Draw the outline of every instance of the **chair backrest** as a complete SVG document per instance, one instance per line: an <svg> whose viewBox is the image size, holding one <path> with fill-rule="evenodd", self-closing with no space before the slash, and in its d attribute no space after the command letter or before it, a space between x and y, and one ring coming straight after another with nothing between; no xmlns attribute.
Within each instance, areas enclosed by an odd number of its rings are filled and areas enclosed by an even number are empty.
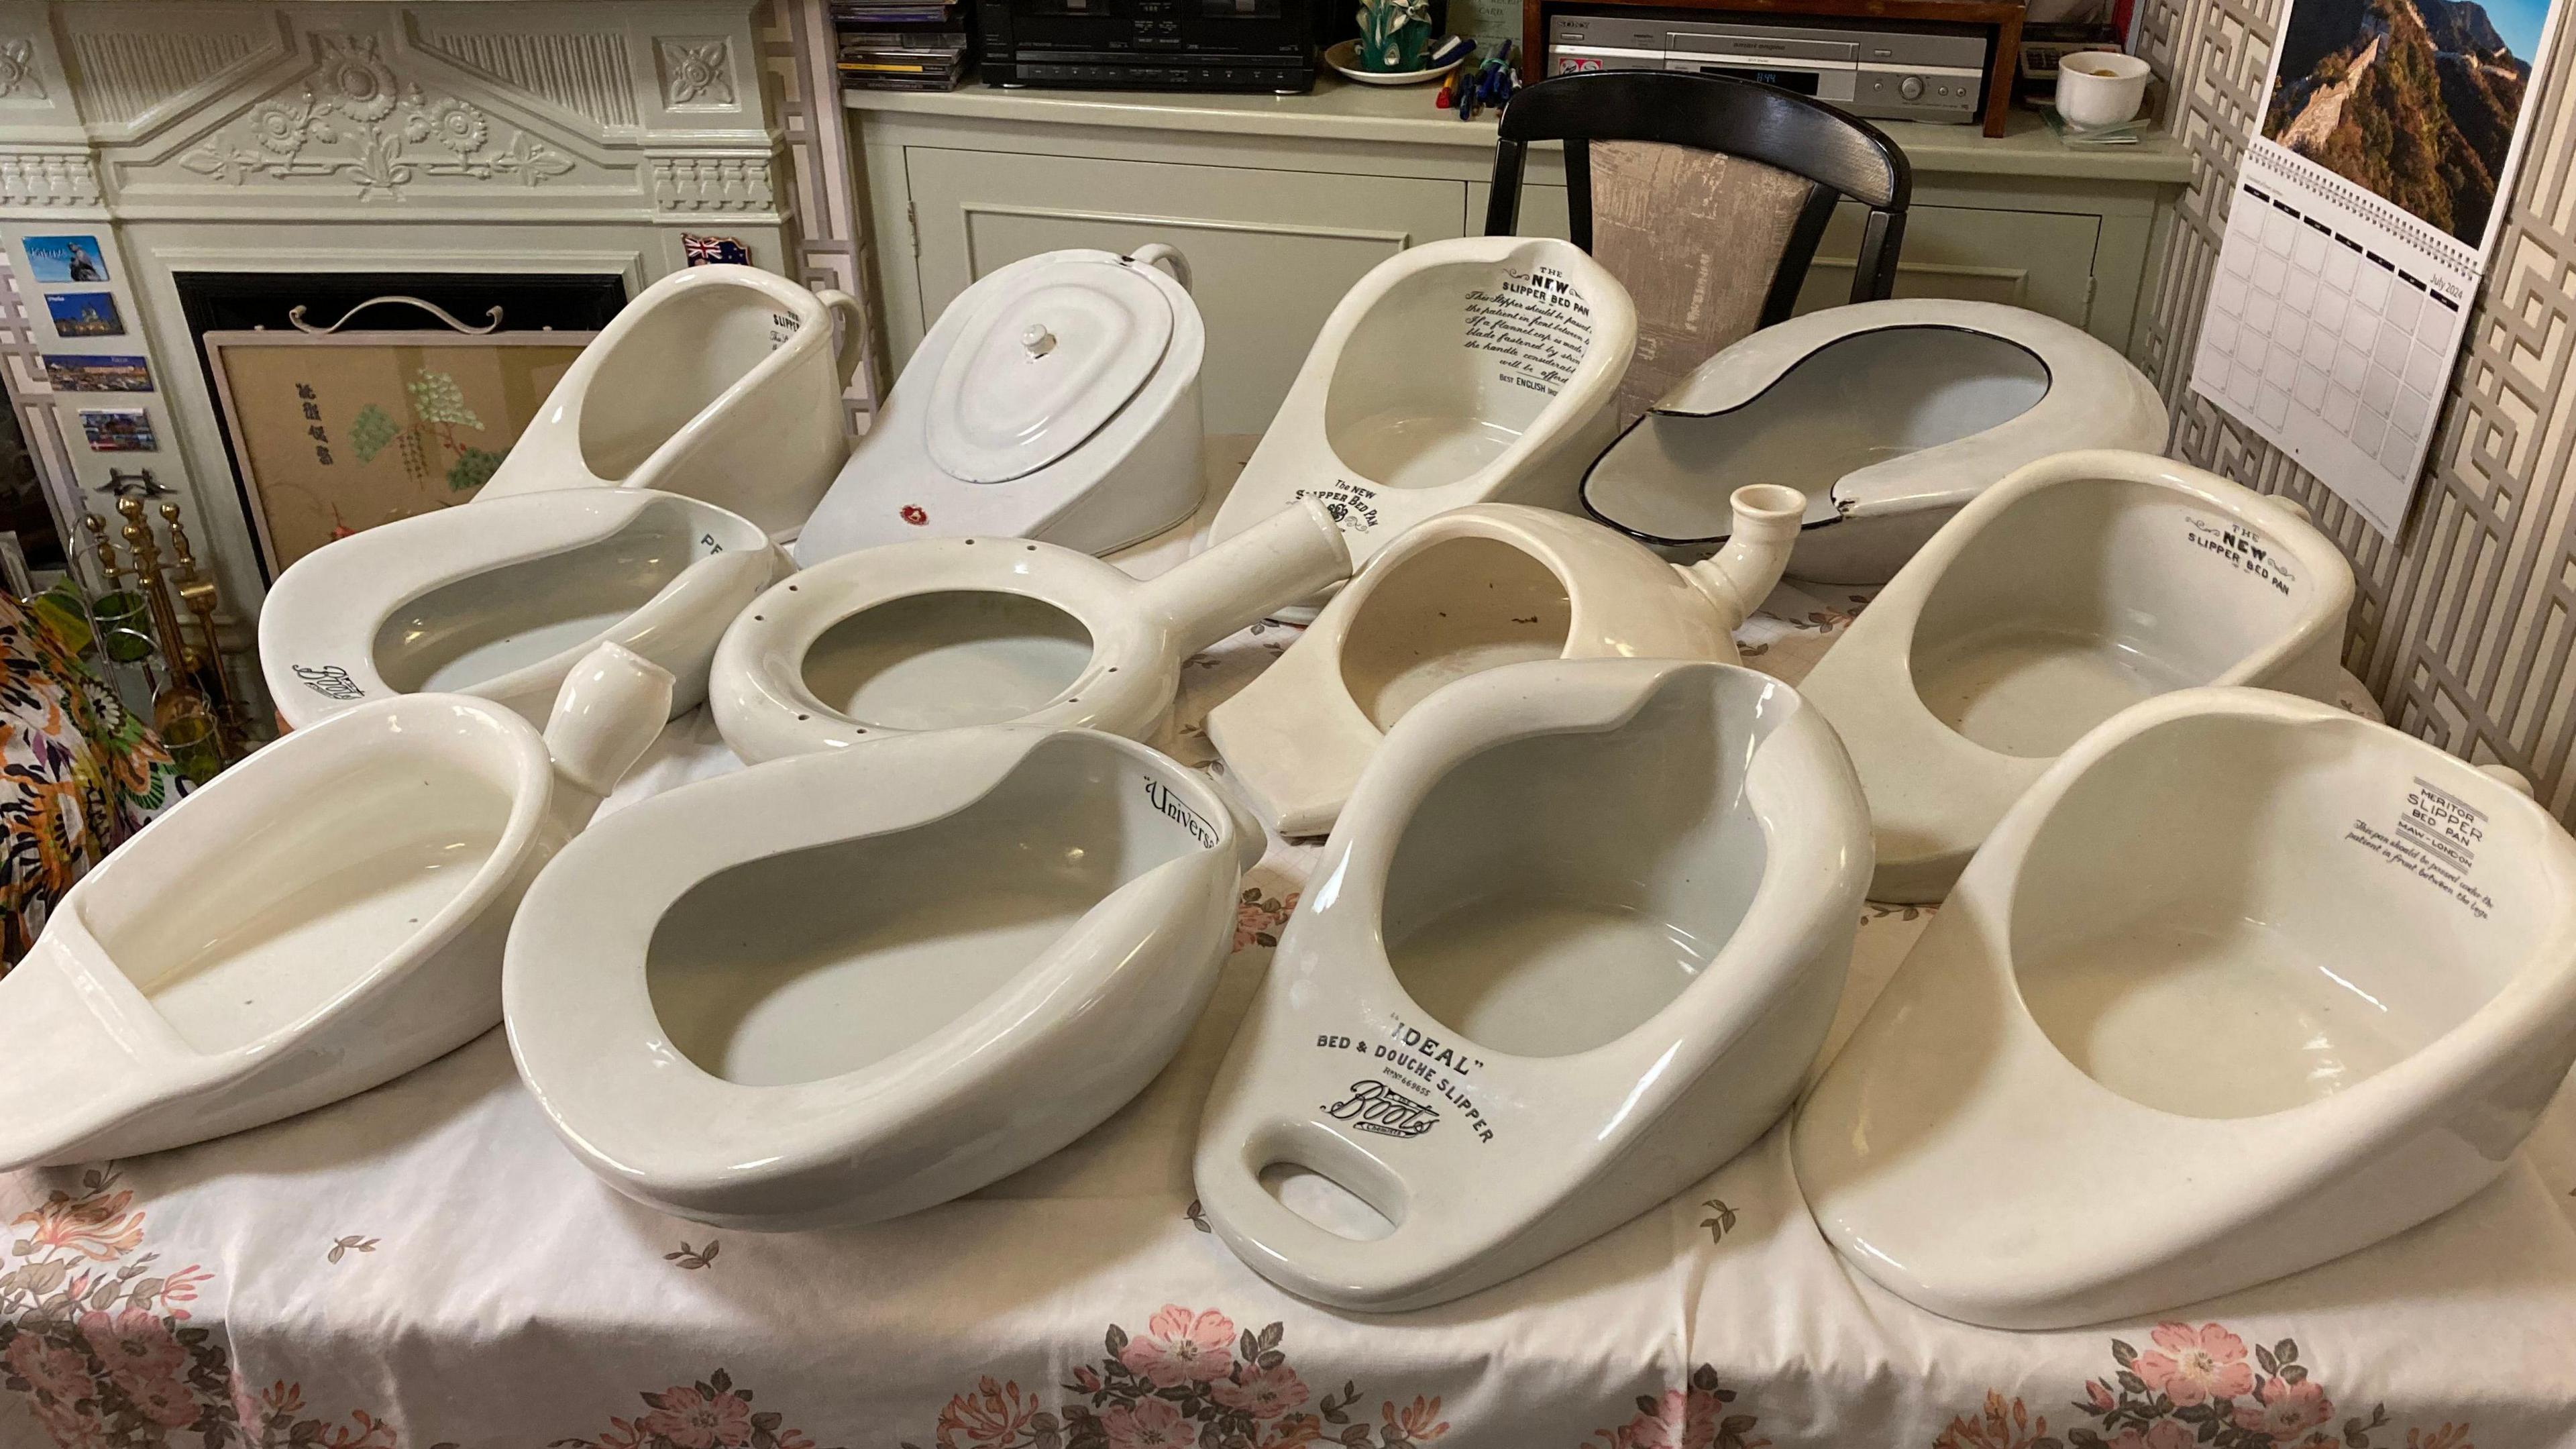
<svg viewBox="0 0 2576 1449"><path fill-rule="evenodd" d="M1609 71L1558 76L1515 93L1501 119L1486 234L1510 234L1516 229L1527 146L1550 140L1564 143L1570 237L1629 287L1639 310L1639 351L1618 401L1622 421L1633 418L1712 353L1754 330L1789 317L1836 204L1847 197L1866 208L1850 301L1879 300L1891 295L1910 193L1910 167L1901 151L1879 129L1823 103L1760 83L1689 72Z"/></svg>

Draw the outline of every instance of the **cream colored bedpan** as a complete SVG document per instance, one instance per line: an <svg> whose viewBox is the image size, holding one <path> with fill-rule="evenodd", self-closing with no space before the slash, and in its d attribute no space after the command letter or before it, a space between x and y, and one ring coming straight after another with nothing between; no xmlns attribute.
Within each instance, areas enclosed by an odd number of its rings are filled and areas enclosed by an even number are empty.
<svg viewBox="0 0 2576 1449"><path fill-rule="evenodd" d="M853 297L837 291L814 293L782 277L747 266L708 264L664 276L625 306L574 361L475 501L576 486L651 488L712 502L747 517L774 538L791 537L811 513L849 453L841 397L861 353L866 318ZM844 327L836 341L835 313Z"/></svg>
<svg viewBox="0 0 2576 1449"><path fill-rule="evenodd" d="M1968 301L1898 299L1829 308L1756 332L1708 359L1593 463L1583 482L1583 505L1592 515L1682 559L1703 556L1726 541L1729 491L1748 482L1784 484L1808 495L1810 510L1788 573L1805 580L1882 584L1972 497L2031 461L2076 448L2163 449L2169 432L2166 410L2151 383L2115 350L2076 327L2022 308Z"/></svg>
<svg viewBox="0 0 2576 1449"><path fill-rule="evenodd" d="M795 574L759 598L728 630L716 652L710 694L714 717L728 745L747 763L844 746L903 733L1009 722L1147 737L1168 715L1184 659L1279 607L1344 577L1350 564L1342 537L1321 505L1308 500L1142 583L1108 562L1056 545L1004 538L937 540L861 550Z"/></svg>
<svg viewBox="0 0 2576 1449"><path fill-rule="evenodd" d="M410 695L356 707L266 747L186 799L109 856L62 899L28 957L0 981L0 1171L146 1153L237 1132L335 1101L393 1078L487 1031L500 1020L502 945L523 891L662 728L671 678L653 665L610 644L575 670L544 734L490 701L454 695Z"/></svg>
<svg viewBox="0 0 2576 1449"><path fill-rule="evenodd" d="M1330 315L1285 399L1214 521L1219 541L1241 533L1298 498L1322 499L1348 534L1355 566L1422 518L1483 500L1519 502L1572 511L1581 470L1612 436L1612 400L1635 345L1635 307L1617 280L1571 243L1549 239L1478 237L1432 242L1405 250L1365 274Z"/></svg>
<svg viewBox="0 0 2576 1449"><path fill-rule="evenodd" d="M1366 770L1222 1067L1203 1116L1194 1174L1210 1222L1239 1258L1290 1292L1343 1308L1393 1312L1453 1299L1533 1268L1666 1199L1746 1147L1786 1110L1823 1039L1842 987L1868 873L1869 841L1856 780L1830 729L1788 686L1734 665L1597 659L1511 664L1445 689L1405 717ZM1344 1236L1290 1206L1317 1191L1359 1199L1382 1221L1376 1238Z"/></svg>
<svg viewBox="0 0 2576 1449"><path fill-rule="evenodd" d="M1203 1010L1232 941L1239 870L1260 855L1259 835L1240 833L1205 779L1144 746L1091 731L998 727L944 731L776 763L684 787L618 812L572 846L532 889L509 940L505 990L511 1044L523 1077L573 1152L616 1189L662 1210L729 1227L775 1230L877 1220L940 1203L1038 1161L1105 1119L1160 1071Z"/></svg>
<svg viewBox="0 0 2576 1449"><path fill-rule="evenodd" d="M704 699L710 660L726 626L787 564L755 525L709 503L646 490L564 490L444 510L380 526L330 543L293 564L270 588L259 617L262 670L278 713L294 729L359 703L415 692L461 693L491 699L541 723L569 671L600 642L624 645L674 675L673 713L693 708Z"/></svg>
<svg viewBox="0 0 2576 1449"><path fill-rule="evenodd" d="M2337 656L2354 587L2349 563L2292 507L2201 470L2140 453L2095 451L2061 454L2023 468L1970 503L1883 590L1801 683L1802 691L1843 737L1867 791L1878 845L1873 900L1937 902L1998 818L2069 744L2122 708L2164 691L2201 684L2253 684L2331 701L2342 679Z"/></svg>
<svg viewBox="0 0 2576 1449"><path fill-rule="evenodd" d="M1209 736L1266 821L1291 837L1327 832L1387 730L1431 692L1467 675L1519 660L1617 657L1740 662L1731 633L1776 584L1794 538L1802 499L1791 489L1758 485L1738 492L1735 540L1721 556L1679 570L1606 528L1563 514L1511 503L1468 505L1417 525L1385 548L1369 568L1337 595L1279 661L1209 715Z"/></svg>
<svg viewBox="0 0 2576 1449"><path fill-rule="evenodd" d="M1175 248L1153 243L1129 255L1086 249L1059 250L1014 262L980 278L941 313L802 533L793 552L805 567L862 548L926 538L1020 537L1102 555L1162 532L1194 515L1204 496L1200 378L1206 329L1187 287L1187 264Z"/></svg>
<svg viewBox="0 0 2576 1449"><path fill-rule="evenodd" d="M2576 842L2518 790L2422 742L2310 701L2245 689L2193 689L2136 706L2083 738L2012 808L1800 1112L1793 1135L1796 1174L1820 1226L1854 1268L1931 1311L1991 1327L2050 1328L2141 1316L2252 1285L2364 1247L2451 1207L2498 1175L2576 1059Z"/></svg>

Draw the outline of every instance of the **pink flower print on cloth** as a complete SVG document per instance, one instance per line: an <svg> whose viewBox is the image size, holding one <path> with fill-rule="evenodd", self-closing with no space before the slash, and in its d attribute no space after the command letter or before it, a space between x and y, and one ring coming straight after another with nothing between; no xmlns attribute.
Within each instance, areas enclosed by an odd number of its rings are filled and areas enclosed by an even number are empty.
<svg viewBox="0 0 2576 1449"><path fill-rule="evenodd" d="M2311 1380L2292 1382L2282 1377L2270 1377L2263 1382L2256 1396L2257 1403L2237 1405L2233 1417L2239 1428L2272 1436L2275 1440L2285 1442L2331 1419L2334 1409L2321 1384Z"/></svg>
<svg viewBox="0 0 2576 1449"><path fill-rule="evenodd" d="M1112 1408L1099 1417L1110 1449L1191 1449L1197 1442L1197 1427L1186 1419L1178 1409L1161 1399L1147 1398L1130 1405Z"/></svg>
<svg viewBox="0 0 2576 1449"><path fill-rule="evenodd" d="M2184 1323L2165 1323L2154 1329L2151 1336L2160 1351L2141 1352L2131 1366L2151 1391L2163 1393L2178 1407L2193 1407L2213 1399L2224 1401L2246 1394L2254 1387L2255 1372L2242 1339L2215 1322L2197 1328Z"/></svg>
<svg viewBox="0 0 2576 1449"><path fill-rule="evenodd" d="M656 1407L640 1421L638 1426L685 1449L736 1449L753 1439L750 1405L727 1388L708 1395L691 1386L676 1386L646 1398Z"/></svg>
<svg viewBox="0 0 2576 1449"><path fill-rule="evenodd" d="M92 1385L85 1354L46 1341L32 1332L21 1332L0 1355L0 1361L12 1373L27 1380L34 1391L67 1405L89 1395Z"/></svg>
<svg viewBox="0 0 2576 1449"><path fill-rule="evenodd" d="M78 1324L93 1353L105 1364L110 1375L122 1382L130 1378L142 1381L171 1376L183 1369L188 1356L162 1319L147 1310L127 1307L111 1313L94 1311L80 1314Z"/></svg>
<svg viewBox="0 0 2576 1449"><path fill-rule="evenodd" d="M2143 1431L2133 1427L2106 1441L2109 1449L2195 1449L2197 1441L2194 1430L2181 1422L2169 1419L2156 1422Z"/></svg>
<svg viewBox="0 0 2576 1449"><path fill-rule="evenodd" d="M1203 1383L1227 1377L1231 1368L1235 1326L1229 1319L1212 1309L1195 1313L1180 1305L1167 1305L1150 1319L1146 1334L1130 1340L1119 1353L1121 1363L1159 1388L1172 1388L1191 1383Z"/></svg>
<svg viewBox="0 0 2576 1449"><path fill-rule="evenodd" d="M1273 1419L1300 1407L1307 1401L1310 1391L1293 1370L1283 1364L1269 1369L1251 1369L1231 1379L1220 1379L1214 1383L1211 1392L1218 1403L1250 1414L1257 1419Z"/></svg>

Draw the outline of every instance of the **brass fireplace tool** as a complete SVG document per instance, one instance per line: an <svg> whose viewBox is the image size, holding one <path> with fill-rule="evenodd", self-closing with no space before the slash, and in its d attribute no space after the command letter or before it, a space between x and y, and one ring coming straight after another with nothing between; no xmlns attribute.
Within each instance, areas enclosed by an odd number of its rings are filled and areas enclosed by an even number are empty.
<svg viewBox="0 0 2576 1449"><path fill-rule="evenodd" d="M103 518L84 515L106 587L92 608L102 654L114 663L142 666L153 685L152 710L156 730L186 775L200 784L247 750L248 737L225 673L214 620L221 603L217 587L199 566L175 504L161 505L176 573L164 565L161 546L146 518L145 499L127 495L117 500L127 557L121 560ZM183 607L195 622L193 636L181 617ZM163 667L157 673L150 667L156 657Z"/></svg>

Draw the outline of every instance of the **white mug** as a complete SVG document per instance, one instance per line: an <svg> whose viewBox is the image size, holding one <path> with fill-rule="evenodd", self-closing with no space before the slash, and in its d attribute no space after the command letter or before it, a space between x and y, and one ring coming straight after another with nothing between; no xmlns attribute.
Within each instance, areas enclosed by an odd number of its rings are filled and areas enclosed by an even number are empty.
<svg viewBox="0 0 2576 1449"><path fill-rule="evenodd" d="M2064 55L2059 62L2055 107L2068 125L2081 130L2101 129L2125 123L2138 114L2151 68L2141 58L2114 51L2083 51Z"/></svg>

